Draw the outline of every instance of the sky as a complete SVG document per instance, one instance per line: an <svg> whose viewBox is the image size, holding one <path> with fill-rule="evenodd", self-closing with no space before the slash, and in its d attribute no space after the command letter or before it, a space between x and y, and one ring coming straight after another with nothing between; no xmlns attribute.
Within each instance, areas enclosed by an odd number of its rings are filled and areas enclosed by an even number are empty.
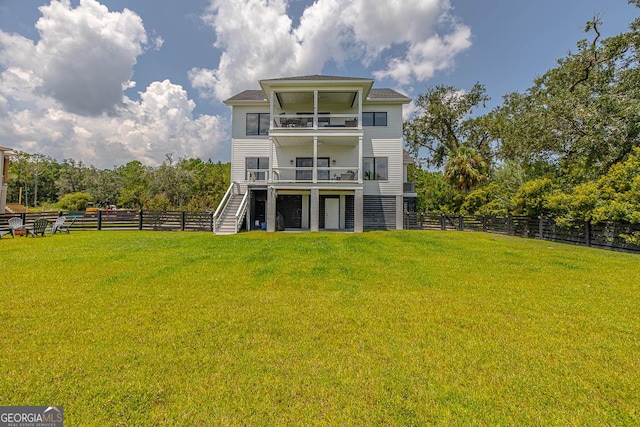
<svg viewBox="0 0 640 427"><path fill-rule="evenodd" d="M584 24L595 15L601 16L603 37L623 33L640 11L623 0L379 0L191 0L169 1L137 0L0 0L0 145L61 160L72 159L100 168L113 168L136 159L149 166L159 165L169 153L174 159L195 157L225 162L231 161L230 109L222 101L245 89L258 89L260 79L316 74L374 78L374 87L390 87L413 98L434 85L451 85L464 91L477 82L484 84L491 99L486 110L498 106L506 93L525 91L536 77L550 69L585 37ZM404 109L407 118L414 110L412 103Z"/></svg>

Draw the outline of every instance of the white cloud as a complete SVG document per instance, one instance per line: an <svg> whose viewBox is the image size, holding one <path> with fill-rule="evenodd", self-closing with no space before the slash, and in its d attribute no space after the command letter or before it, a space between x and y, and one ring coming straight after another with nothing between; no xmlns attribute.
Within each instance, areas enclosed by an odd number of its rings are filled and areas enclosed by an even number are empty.
<svg viewBox="0 0 640 427"><path fill-rule="evenodd" d="M98 167L109 167L136 159L146 164L160 164L168 152L177 157L217 157L227 139L227 120L216 116L193 117L195 104L181 86L173 84L168 80L151 83L140 95L140 101L128 99L123 91L134 87L133 69L138 57L146 49L147 37L141 18L132 11L110 12L95 0L82 0L74 10L68 0L63 0L41 7L42 16L35 25L41 35L37 43L24 37L0 31L0 100L0 142L13 148L33 153L38 152L60 159L73 158ZM160 49L163 38L154 36L150 48Z"/></svg>
<svg viewBox="0 0 640 427"><path fill-rule="evenodd" d="M221 100L231 96L238 87L255 87L259 79L285 74L295 69L297 44L295 37L291 32L292 21L286 13L287 5L284 0L242 0L238 1L212 0L209 14L205 17L205 21L214 27L217 36L216 47L223 50L217 70L193 69L190 74L193 87L201 90L203 95L217 98Z"/></svg>
<svg viewBox="0 0 640 427"><path fill-rule="evenodd" d="M60 159L69 158L82 159L85 163L104 168L136 159L150 165L160 164L165 158L165 154L170 153L177 157L191 157L214 158L221 152L228 137L226 132L227 120L216 116L193 117L194 102L187 98L187 93L182 87L166 81L151 83L141 95L140 101L134 101L125 97L122 106L117 107L114 115L84 116L69 112L59 107L43 109L35 108L6 112L6 119L0 127L0 139L13 148L34 153L39 152Z"/></svg>
<svg viewBox="0 0 640 427"><path fill-rule="evenodd" d="M217 38L215 46L222 51L217 69L193 68L190 74L192 86L200 91L201 96L223 100L241 90L255 87L259 79L291 75L320 73L325 65L332 60L336 63L359 62L366 66L385 60L387 65L372 73L377 79L389 78L402 85L431 78L435 72L453 67L455 56L472 45L470 28L457 22L451 14L450 0L413 0L378 2L367 0L317 0L305 9L295 29L285 0L211 0L209 12L203 19L215 29Z"/></svg>
<svg viewBox="0 0 640 427"><path fill-rule="evenodd" d="M66 110L85 115L96 115L110 111L122 102L122 86L128 82L133 73L133 68L148 40L141 18L127 8L120 12L111 12L95 0L81 0L78 8L71 8L70 1L53 1L48 5L39 8L42 14L36 25L40 38L37 44L21 36L0 33L0 62L32 71L40 81L39 90L59 102Z"/></svg>
<svg viewBox="0 0 640 427"><path fill-rule="evenodd" d="M454 60L457 55L471 46L471 32L469 27L462 25L457 25L453 32L444 36L434 35L419 43L411 43L404 58L393 58L386 69L374 72L375 78L390 78L403 85L409 84L413 81L422 81L430 79L438 71L449 69L454 65Z"/></svg>

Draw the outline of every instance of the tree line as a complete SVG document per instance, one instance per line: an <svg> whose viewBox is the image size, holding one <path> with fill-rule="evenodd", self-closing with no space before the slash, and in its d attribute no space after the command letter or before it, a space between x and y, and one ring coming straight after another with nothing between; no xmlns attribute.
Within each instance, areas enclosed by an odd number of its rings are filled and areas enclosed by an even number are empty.
<svg viewBox="0 0 640 427"><path fill-rule="evenodd" d="M171 155L167 155L165 161L157 167L145 166L138 160L110 169L99 169L72 159L67 159L61 162L47 156L17 152L10 162L9 167L7 201L45 210L84 210L88 204L102 204L134 209L167 210L176 209L202 211L215 209L230 185L230 163L206 161L195 158L174 160Z"/></svg>
<svg viewBox="0 0 640 427"><path fill-rule="evenodd" d="M585 25L587 38L578 42L575 51L560 59L555 67L533 81L531 87L522 93L514 92L504 96L502 104L486 114L479 115L475 112L489 100L483 85L478 83L465 92L449 85L429 88L416 99L418 110L404 125L404 134L408 148L419 164L410 171L410 179L416 182L419 210L481 215L503 215L514 214L555 216L557 222L569 225L582 221L611 219L639 223L640 217L640 18L633 19L626 32L604 39L601 34L602 21L596 16ZM629 0L630 4L640 8L640 0Z"/></svg>

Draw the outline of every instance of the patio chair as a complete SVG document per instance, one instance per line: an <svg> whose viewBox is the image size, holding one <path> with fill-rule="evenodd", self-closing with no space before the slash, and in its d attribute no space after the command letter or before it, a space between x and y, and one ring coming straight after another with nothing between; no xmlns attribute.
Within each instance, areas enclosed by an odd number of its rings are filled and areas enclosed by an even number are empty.
<svg viewBox="0 0 640 427"><path fill-rule="evenodd" d="M12 235L12 237L15 237L16 231L21 231L25 232L26 229L23 223L23 221L21 217L13 217L8 220L9 225L10 227L10 231Z"/></svg>
<svg viewBox="0 0 640 427"><path fill-rule="evenodd" d="M33 238L37 235L41 235L43 237L45 236L45 232L49 223L47 219L43 218L39 218L41 219L38 219L34 222L32 227L25 228L28 236L30 233Z"/></svg>
<svg viewBox="0 0 640 427"><path fill-rule="evenodd" d="M52 235L59 231L61 232L65 232L69 235L70 230L69 230L75 219L70 223L66 223L67 217L65 216L61 216L56 219L56 220L54 224L50 227L48 227L48 229Z"/></svg>

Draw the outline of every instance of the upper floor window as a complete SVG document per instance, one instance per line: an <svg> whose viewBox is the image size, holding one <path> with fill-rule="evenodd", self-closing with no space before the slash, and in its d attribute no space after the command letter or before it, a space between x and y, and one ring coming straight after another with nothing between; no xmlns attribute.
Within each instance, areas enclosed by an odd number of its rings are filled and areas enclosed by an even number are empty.
<svg viewBox="0 0 640 427"><path fill-rule="evenodd" d="M387 126L387 112L362 112L363 126Z"/></svg>
<svg viewBox="0 0 640 427"><path fill-rule="evenodd" d="M269 128L270 122L270 113L246 113L246 135L268 135Z"/></svg>
<svg viewBox="0 0 640 427"><path fill-rule="evenodd" d="M388 180L388 157L363 157L363 174L364 180Z"/></svg>

